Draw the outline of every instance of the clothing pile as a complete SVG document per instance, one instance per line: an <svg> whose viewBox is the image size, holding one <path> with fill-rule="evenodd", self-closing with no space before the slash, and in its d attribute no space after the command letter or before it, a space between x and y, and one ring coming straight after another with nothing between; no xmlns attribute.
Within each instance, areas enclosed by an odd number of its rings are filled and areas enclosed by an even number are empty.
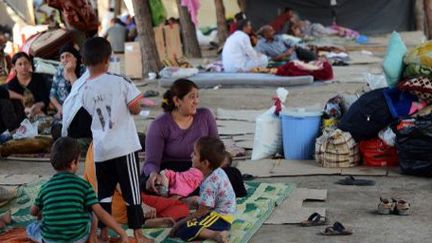
<svg viewBox="0 0 432 243"><path fill-rule="evenodd" d="M348 138L348 133L358 145L359 151L365 165L374 166L393 166L399 164L402 172L408 174L422 176L432 176L432 119L432 58L432 42L426 42L413 49L408 51L398 34L394 32L390 39L386 56L383 63L383 67L388 87L373 90L364 94L350 106L346 112L339 112L341 108L336 105L338 100L334 98L326 106L327 121L327 126L336 124L337 131L325 132L323 136L317 139L316 146L316 159L323 166L331 167L336 165L342 167L355 164L354 162L350 164L346 163L347 148L357 149ZM339 118L339 113L342 113L340 120L330 122L328 119L334 117ZM345 148L340 145L342 136L345 136ZM339 149L329 149L329 143L334 148L339 145ZM328 158L324 163L323 158ZM356 152L350 152L353 156Z"/></svg>
<svg viewBox="0 0 432 243"><path fill-rule="evenodd" d="M307 63L297 60L289 62L279 67L275 75L284 76L299 76L310 75L314 77L314 80L324 81L325 80L329 80L333 79L333 71L332 66L326 59L321 59L316 61L312 61Z"/></svg>

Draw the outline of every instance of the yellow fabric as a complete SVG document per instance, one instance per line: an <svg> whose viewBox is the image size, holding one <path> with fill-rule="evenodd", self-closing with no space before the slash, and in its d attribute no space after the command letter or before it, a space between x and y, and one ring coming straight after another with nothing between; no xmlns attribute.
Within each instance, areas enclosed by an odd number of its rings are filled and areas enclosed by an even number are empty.
<svg viewBox="0 0 432 243"><path fill-rule="evenodd" d="M127 213L126 204L122 197L122 195L116 190L114 193L112 201L112 215L115 220L120 224L127 224ZM92 142L88 149L86 156L84 168L84 179L88 181L93 187L96 193L97 191L97 182L95 170L95 164L93 154L93 147Z"/></svg>
<svg viewBox="0 0 432 243"><path fill-rule="evenodd" d="M418 64L430 67L432 67L432 41L428 41L410 50L406 55L404 60L405 64Z"/></svg>
<svg viewBox="0 0 432 243"><path fill-rule="evenodd" d="M230 214L224 215L225 214L220 214L214 211L213 210L210 214L211 216L213 215L217 216L221 218L227 222L231 224L232 224L234 220L234 216Z"/></svg>

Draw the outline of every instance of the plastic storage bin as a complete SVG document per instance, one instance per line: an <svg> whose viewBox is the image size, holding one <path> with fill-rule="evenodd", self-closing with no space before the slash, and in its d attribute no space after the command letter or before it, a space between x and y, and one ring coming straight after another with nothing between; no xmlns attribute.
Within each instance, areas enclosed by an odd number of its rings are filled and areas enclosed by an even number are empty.
<svg viewBox="0 0 432 243"><path fill-rule="evenodd" d="M282 124L283 147L285 159L308 160L313 158L315 143L316 138L319 132L322 112L320 111L309 111L303 108L299 108L285 111L281 114Z"/></svg>

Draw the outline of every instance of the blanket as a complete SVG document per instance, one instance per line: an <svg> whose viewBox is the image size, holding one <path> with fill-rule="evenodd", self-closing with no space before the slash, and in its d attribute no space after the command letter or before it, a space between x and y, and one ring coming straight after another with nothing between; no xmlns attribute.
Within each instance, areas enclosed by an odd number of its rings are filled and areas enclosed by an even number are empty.
<svg viewBox="0 0 432 243"><path fill-rule="evenodd" d="M274 208L284 200L295 187L295 184L273 183L269 183L247 182L246 187L248 192L248 196L237 200L237 214L230 233L230 242L247 242L261 226L270 215ZM13 229L26 226L34 220L29 213L30 208L40 188L44 181L39 181L38 183L30 184L19 187L17 193L17 198L6 205L0 208L0 213L10 209L12 213L13 224L9 225L3 231L9 232ZM143 229L145 235L156 240L156 242L183 242L178 239L168 238L169 229L163 228ZM133 231L127 229L127 233L133 237Z"/></svg>

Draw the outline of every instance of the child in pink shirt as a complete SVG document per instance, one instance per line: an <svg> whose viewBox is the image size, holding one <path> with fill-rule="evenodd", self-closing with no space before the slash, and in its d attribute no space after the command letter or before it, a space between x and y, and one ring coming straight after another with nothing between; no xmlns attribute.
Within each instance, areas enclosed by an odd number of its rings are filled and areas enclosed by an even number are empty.
<svg viewBox="0 0 432 243"><path fill-rule="evenodd" d="M159 173L162 177L162 184L158 186L159 191L160 195L165 196L175 196L186 197L188 196L199 187L201 183L204 179L203 173L198 169L193 167L188 170L183 172L176 172L172 170L164 170Z"/></svg>

